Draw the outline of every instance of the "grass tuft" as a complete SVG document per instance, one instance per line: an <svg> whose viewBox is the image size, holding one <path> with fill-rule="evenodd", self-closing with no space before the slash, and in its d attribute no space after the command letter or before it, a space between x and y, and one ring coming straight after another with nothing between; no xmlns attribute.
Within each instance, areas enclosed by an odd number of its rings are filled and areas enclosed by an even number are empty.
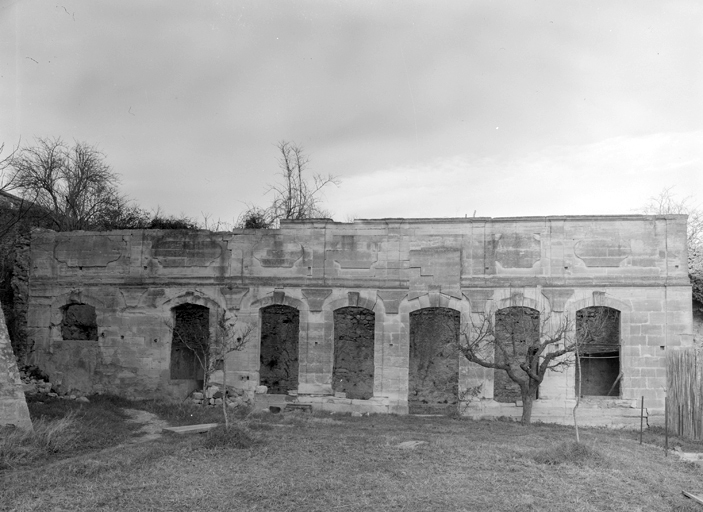
<svg viewBox="0 0 703 512"><path fill-rule="evenodd" d="M573 441L566 441L561 443L545 448L532 455L532 459L541 464L551 465L570 464L578 466L583 466L593 462L602 462L603 458L598 452L584 444Z"/></svg>
<svg viewBox="0 0 703 512"><path fill-rule="evenodd" d="M49 419L41 418L33 422L33 431L18 429L7 430L0 439L0 469L6 469L37 460L53 454L69 452L76 448L78 436L74 427L76 420L76 413L72 411L65 416L57 419Z"/></svg>
<svg viewBox="0 0 703 512"><path fill-rule="evenodd" d="M228 428L224 426L219 426L209 431L204 439L203 446L208 449L230 448L241 449L246 449L251 447L260 442L257 438L252 435L249 430L237 425L233 425Z"/></svg>

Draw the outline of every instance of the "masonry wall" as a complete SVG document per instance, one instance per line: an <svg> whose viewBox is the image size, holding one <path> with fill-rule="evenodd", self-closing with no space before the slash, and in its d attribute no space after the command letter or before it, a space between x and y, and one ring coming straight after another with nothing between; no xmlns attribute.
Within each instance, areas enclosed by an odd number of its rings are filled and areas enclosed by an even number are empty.
<svg viewBox="0 0 703 512"><path fill-rule="evenodd" d="M164 231L34 233L27 332L33 344L32 360L66 390L115 393L133 397L169 396L181 399L198 384L194 381L170 379L169 365L173 308L185 302L209 307L213 327L220 312L252 326L251 343L228 358L228 382L253 391L260 381L261 309L277 303L298 310L298 400L324 410L405 413L408 409L409 326L411 312L424 308L449 308L459 312L462 326L474 315L510 306L526 306L556 317L590 306L609 306L621 312L621 396L604 400L587 400L582 409L598 424L627 423L642 395L652 419L663 411L666 351L692 344L691 289L686 270L686 216L642 216L363 220L347 224L328 221L284 222L280 230L242 230L224 233ZM345 307L364 308L374 313L373 396L365 400L333 396L334 311ZM493 401L493 372L459 360L459 391L480 387L479 396L461 406L462 412L476 417L520 415L520 405ZM574 370L547 377L532 415L537 419L568 422L575 397ZM92 305L97 312L98 340L64 340L61 333L63 307L76 303Z"/></svg>

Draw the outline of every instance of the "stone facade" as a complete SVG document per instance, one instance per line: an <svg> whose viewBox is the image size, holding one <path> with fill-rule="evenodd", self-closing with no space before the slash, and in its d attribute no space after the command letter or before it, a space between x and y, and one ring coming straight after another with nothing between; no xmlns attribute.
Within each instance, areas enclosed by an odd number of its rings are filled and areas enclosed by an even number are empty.
<svg viewBox="0 0 703 512"><path fill-rule="evenodd" d="M279 230L240 230L225 233L169 231L37 232L33 238L27 333L33 344L33 361L66 391L115 393L130 397L168 396L181 399L198 385L197 378L172 378L174 308L186 304L208 307L211 330L222 311L253 328L251 340L242 351L228 354L228 383L252 392L259 386L262 372L270 378L278 364L298 369L280 385L299 401L327 411L408 413L409 369L418 365L410 351L411 321L423 308L447 308L458 313L461 327L475 315L513 306L532 308L542 315L571 315L592 306L617 310L621 328L612 357L618 369L618 395L586 397L580 409L585 423L621 425L639 419L639 402L643 395L651 422L662 416L666 391L666 351L692 343L691 287L686 270L686 216L627 216L358 220L351 224L322 220L283 223ZM461 413L476 417L520 416L520 404L494 401L494 373L458 358L457 392ZM351 371L335 364L335 310L360 307L374 314L363 316L361 323L373 322L373 345ZM547 375L533 410L533 419L569 423L575 398L575 369ZM333 377L341 372L369 385L373 387L370 399L351 398L335 392ZM285 361L267 356L263 369L262 341L286 335ZM90 306L78 315L72 305ZM83 332L66 340L63 332ZM344 339L368 336L361 331ZM466 389L478 390L467 400ZM447 381L445 363L441 380Z"/></svg>

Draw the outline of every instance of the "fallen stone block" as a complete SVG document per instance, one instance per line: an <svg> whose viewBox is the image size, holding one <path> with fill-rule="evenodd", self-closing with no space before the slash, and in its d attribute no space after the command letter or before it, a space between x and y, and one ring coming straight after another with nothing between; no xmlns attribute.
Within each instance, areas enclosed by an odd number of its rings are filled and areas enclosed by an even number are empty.
<svg viewBox="0 0 703 512"><path fill-rule="evenodd" d="M167 427L162 430L182 435L186 434L190 434L201 433L206 432L215 428L220 424L217 423L211 423L207 424L203 424L175 427Z"/></svg>
<svg viewBox="0 0 703 512"><path fill-rule="evenodd" d="M425 441L418 441L412 440L414 441L407 441L399 443L396 447L402 449L415 449L416 447L428 443Z"/></svg>

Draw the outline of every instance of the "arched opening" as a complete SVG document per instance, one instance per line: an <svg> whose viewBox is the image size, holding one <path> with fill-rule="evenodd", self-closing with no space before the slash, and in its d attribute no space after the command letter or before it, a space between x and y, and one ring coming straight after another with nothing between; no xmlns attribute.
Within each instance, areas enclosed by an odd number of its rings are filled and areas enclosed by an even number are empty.
<svg viewBox="0 0 703 512"><path fill-rule="evenodd" d="M409 383L408 400L410 413L438 413L455 411L458 400L458 378L459 356L458 343L460 331L460 313L453 309L437 307L419 309L410 313L409 365L408 374Z"/></svg>
<svg viewBox="0 0 703 512"><path fill-rule="evenodd" d="M204 356L208 350L210 336L209 307L186 303L172 308L173 322L170 364L170 379L196 380L201 388L204 375Z"/></svg>
<svg viewBox="0 0 703 512"><path fill-rule="evenodd" d="M579 347L579 363L576 369L576 392L583 396L605 396L620 397L620 389L621 368L620 359L620 311L609 307L599 306L594 306L581 309L576 314L576 330Z"/></svg>
<svg viewBox="0 0 703 512"><path fill-rule="evenodd" d="M63 340L98 340L97 316L95 309L92 305L78 303L74 303L64 306L62 309L61 335Z"/></svg>
<svg viewBox="0 0 703 512"><path fill-rule="evenodd" d="M347 398L356 399L370 399L373 395L374 373L374 347L375 315L373 311L359 307L344 307L334 311L334 349L333 390L337 393L344 392Z"/></svg>
<svg viewBox="0 0 703 512"><path fill-rule="evenodd" d="M298 390L299 318L299 313L297 309L283 305L271 305L261 309L260 379L260 384L268 387L268 392L274 394L287 394L289 390Z"/></svg>
<svg viewBox="0 0 703 512"><path fill-rule="evenodd" d="M513 306L498 310L495 314L495 362L502 363L513 361L518 363L524 362L529 350L534 350L540 339L540 312L532 308L519 306ZM505 370L494 369L494 400L498 402L509 403L518 401L522 399L521 391L519 385L510 378ZM534 398L540 398L538 390Z"/></svg>

